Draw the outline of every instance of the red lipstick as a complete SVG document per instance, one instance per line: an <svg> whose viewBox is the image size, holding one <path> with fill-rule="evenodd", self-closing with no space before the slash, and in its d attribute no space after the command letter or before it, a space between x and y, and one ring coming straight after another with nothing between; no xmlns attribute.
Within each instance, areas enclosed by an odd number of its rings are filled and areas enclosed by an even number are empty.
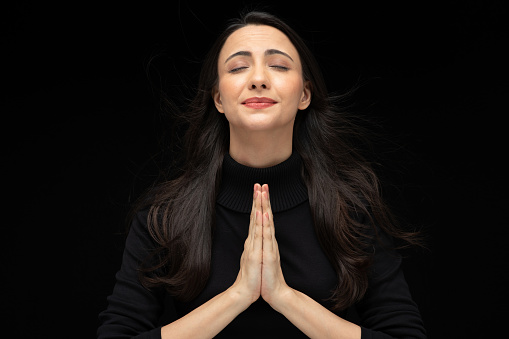
<svg viewBox="0 0 509 339"><path fill-rule="evenodd" d="M278 102L270 98L264 97L253 97L248 99L241 103L245 106L254 109L261 109L270 107L277 103Z"/></svg>

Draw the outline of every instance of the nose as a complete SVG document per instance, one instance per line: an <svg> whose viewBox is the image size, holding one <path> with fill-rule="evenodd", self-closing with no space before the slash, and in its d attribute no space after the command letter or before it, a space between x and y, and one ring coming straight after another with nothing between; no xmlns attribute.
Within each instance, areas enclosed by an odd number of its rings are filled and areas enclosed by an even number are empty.
<svg viewBox="0 0 509 339"><path fill-rule="evenodd" d="M253 83L252 85L251 83L251 89L257 89L258 87L257 85ZM266 85L262 83L259 87L263 88L264 89L268 88L267 87Z"/></svg>
<svg viewBox="0 0 509 339"><path fill-rule="evenodd" d="M251 80L250 78L249 88L253 90L267 89L270 87L270 83L266 73L262 66L254 69L252 75Z"/></svg>

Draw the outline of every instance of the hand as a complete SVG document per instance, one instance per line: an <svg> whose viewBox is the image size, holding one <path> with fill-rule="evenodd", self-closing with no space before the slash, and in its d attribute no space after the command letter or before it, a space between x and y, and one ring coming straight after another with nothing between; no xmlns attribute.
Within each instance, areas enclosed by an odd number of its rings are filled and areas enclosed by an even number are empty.
<svg viewBox="0 0 509 339"><path fill-rule="evenodd" d="M241 257L240 264L240 269L236 280L230 289L237 291L241 298L241 302L246 301L246 308L259 298L261 289L262 243L262 229L263 225L262 216L262 187L258 184L254 185L252 212L251 210L250 221L248 236L244 244L244 250Z"/></svg>
<svg viewBox="0 0 509 339"><path fill-rule="evenodd" d="M280 263L280 256L277 242L275 236L275 230L272 211L270 203L269 188L266 184L262 186L261 198L261 202L263 214L262 222L263 228L262 267L261 297L274 308L277 309L277 304L283 295L291 290L285 281Z"/></svg>

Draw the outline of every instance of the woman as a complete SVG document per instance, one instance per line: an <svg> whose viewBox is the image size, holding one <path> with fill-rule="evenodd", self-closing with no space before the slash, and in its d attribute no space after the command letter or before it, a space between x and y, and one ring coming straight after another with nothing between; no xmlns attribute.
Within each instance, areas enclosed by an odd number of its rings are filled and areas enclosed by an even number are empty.
<svg viewBox="0 0 509 339"><path fill-rule="evenodd" d="M401 259L392 248L391 236L412 241L411 235L396 230L378 192L376 177L369 165L353 147L348 136L352 131L347 121L331 104L318 65L300 37L278 18L265 13L251 12L228 27L214 44L204 62L196 96L184 118L188 127L185 133L183 167L179 175L162 182L147 195L133 223L127 240L122 264L108 308L100 314L99 337L186 338L236 337L241 338L292 338L301 337L324 338L425 338L425 333L418 310L411 297L400 267ZM164 311L174 308L173 316L164 316ZM353 323L352 310L359 316Z"/></svg>

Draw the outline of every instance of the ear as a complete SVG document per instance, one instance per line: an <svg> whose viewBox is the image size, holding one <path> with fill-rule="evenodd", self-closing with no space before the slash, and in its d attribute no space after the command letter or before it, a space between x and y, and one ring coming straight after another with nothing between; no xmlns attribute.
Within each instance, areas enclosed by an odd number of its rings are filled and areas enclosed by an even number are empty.
<svg viewBox="0 0 509 339"><path fill-rule="evenodd" d="M220 94L218 89L216 85L212 90L212 97L217 110L221 113L224 113L223 105L222 104Z"/></svg>
<svg viewBox="0 0 509 339"><path fill-rule="evenodd" d="M310 105L311 101L311 85L309 81L305 81L303 91L299 102L298 109L300 110L304 110Z"/></svg>

